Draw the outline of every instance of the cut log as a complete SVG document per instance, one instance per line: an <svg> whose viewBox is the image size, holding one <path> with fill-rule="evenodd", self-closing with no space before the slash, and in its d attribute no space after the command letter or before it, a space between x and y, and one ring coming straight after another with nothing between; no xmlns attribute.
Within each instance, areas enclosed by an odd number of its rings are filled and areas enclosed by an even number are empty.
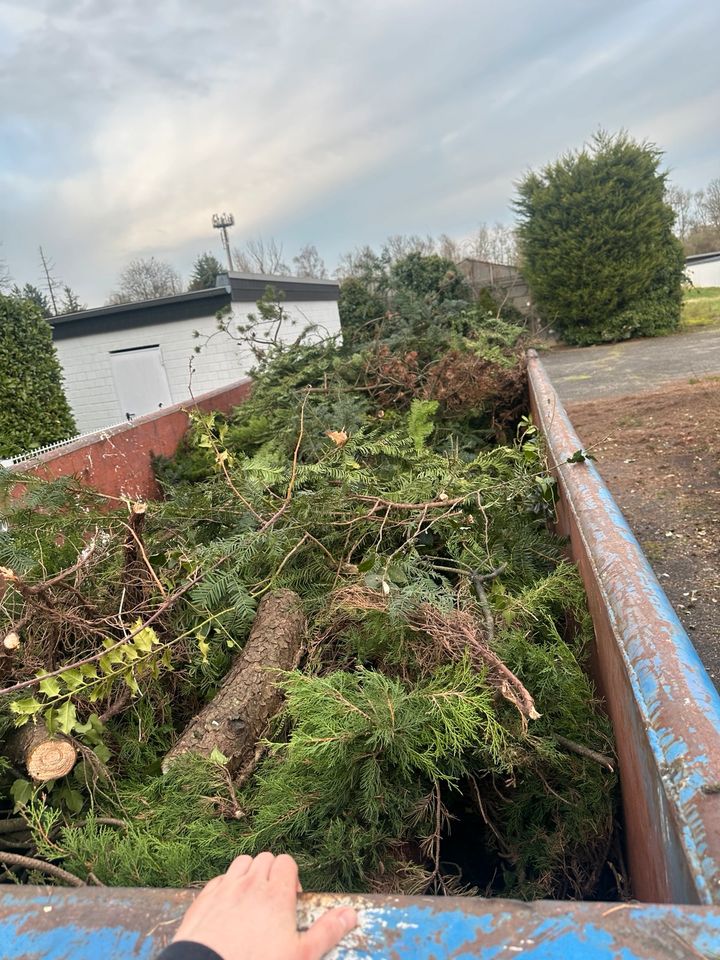
<svg viewBox="0 0 720 960"><path fill-rule="evenodd" d="M215 749L227 757L230 774L245 779L252 770L258 741L267 731L270 721L282 704L282 691L277 687L277 670L291 670L297 663L306 627L301 601L295 592L283 589L267 594L260 603L247 643L236 659L216 695L188 725L176 743L163 760L162 768L165 773L180 756L191 752L208 758Z"/></svg>
<svg viewBox="0 0 720 960"><path fill-rule="evenodd" d="M51 735L43 723L39 722L35 724L29 723L11 736L8 741L8 754L12 760L24 767L31 778L37 782L44 782L66 776L73 768L77 759L77 751L72 742L65 738Z"/></svg>

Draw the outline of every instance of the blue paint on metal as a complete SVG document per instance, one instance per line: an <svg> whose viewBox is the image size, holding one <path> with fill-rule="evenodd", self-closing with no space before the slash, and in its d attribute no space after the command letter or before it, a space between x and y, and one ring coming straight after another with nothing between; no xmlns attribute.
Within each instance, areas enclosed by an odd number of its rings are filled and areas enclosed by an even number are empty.
<svg viewBox="0 0 720 960"><path fill-rule="evenodd" d="M630 528L592 461L567 465L566 458L582 445L537 356L530 352L528 365L533 406L557 470L562 503L571 522L575 558L582 560L586 586L598 603L600 629L610 625L615 642L604 631L601 649L603 664L616 681L621 663L629 689L606 688L617 737L622 779L630 779L643 796L624 794L626 816L636 829L627 839L639 873L645 868L645 886L659 896L710 903L720 901L720 798L709 797L706 789L720 781L720 697ZM633 807L641 811L632 822Z"/></svg>
<svg viewBox="0 0 720 960"><path fill-rule="evenodd" d="M533 903L455 898L336 897L305 895L301 910L304 925L332 904L351 902L359 912L361 926L348 937L336 955L339 960L496 960L516 955L537 960L664 960L675 960L694 955L716 955L720 947L720 909L631 904ZM170 938L177 919L191 899L191 894L156 890L69 891L37 892L38 888L13 891L0 903L0 956L8 960L150 960ZM50 914L43 911L51 903L53 908Z"/></svg>

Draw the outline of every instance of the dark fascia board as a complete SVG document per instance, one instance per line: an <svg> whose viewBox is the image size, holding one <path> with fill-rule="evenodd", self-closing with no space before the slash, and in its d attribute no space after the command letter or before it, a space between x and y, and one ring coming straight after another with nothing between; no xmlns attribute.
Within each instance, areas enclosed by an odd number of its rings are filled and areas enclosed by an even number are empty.
<svg viewBox="0 0 720 960"><path fill-rule="evenodd" d="M229 306L231 297L229 285L212 288L157 299L107 306L51 318L49 322L53 328L53 337L55 341L102 332L113 332L180 320L213 315L224 306Z"/></svg>
<svg viewBox="0 0 720 960"><path fill-rule="evenodd" d="M720 251L717 251L700 254L692 255L685 258L685 263L689 265L700 263L706 261L711 261L720 259Z"/></svg>
<svg viewBox="0 0 720 960"><path fill-rule="evenodd" d="M287 301L337 301L339 297L339 285L337 281L329 280L231 272L217 277L217 284L228 284L232 291L232 301L237 302L255 302L264 295L268 287L284 295Z"/></svg>

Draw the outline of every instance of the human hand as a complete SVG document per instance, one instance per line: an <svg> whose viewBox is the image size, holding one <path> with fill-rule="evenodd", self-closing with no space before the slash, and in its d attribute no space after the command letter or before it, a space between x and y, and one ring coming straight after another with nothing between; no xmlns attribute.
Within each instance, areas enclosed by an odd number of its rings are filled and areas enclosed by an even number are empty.
<svg viewBox="0 0 720 960"><path fill-rule="evenodd" d="M350 907L340 907L329 910L306 931L298 933L296 918L297 895L300 890L297 865L292 857L264 852L253 858L246 855L236 858L225 873L207 884L186 913L172 941L184 940L202 944L213 950L225 960L318 960L358 924L357 913Z"/></svg>

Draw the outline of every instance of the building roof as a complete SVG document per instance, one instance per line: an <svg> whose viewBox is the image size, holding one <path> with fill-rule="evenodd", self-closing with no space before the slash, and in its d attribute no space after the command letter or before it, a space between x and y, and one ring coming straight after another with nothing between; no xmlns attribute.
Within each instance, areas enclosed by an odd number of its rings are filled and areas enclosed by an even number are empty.
<svg viewBox="0 0 720 960"><path fill-rule="evenodd" d="M340 295L337 281L231 272L217 276L215 287L156 299L109 305L50 318L54 339L58 340L101 332L109 332L211 315L232 302L254 304L265 292L270 285L289 302L303 302L321 300L336 301Z"/></svg>
<svg viewBox="0 0 720 960"><path fill-rule="evenodd" d="M685 258L686 265L695 265L707 261L711 261L720 260L720 251L713 252L708 252L689 256Z"/></svg>

